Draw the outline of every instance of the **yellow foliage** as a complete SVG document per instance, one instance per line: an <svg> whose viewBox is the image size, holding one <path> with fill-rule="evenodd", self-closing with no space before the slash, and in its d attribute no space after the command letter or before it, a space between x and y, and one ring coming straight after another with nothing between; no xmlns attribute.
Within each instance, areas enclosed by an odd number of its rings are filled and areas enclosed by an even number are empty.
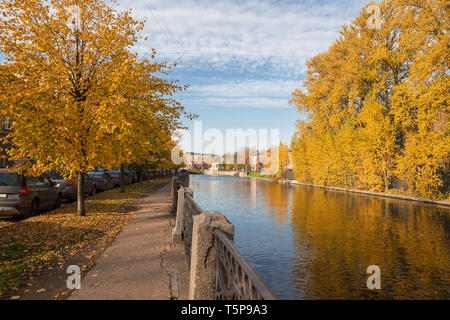
<svg viewBox="0 0 450 320"><path fill-rule="evenodd" d="M305 90L296 89L293 93L292 102L300 112L306 112L309 118L299 122L292 143L295 176L298 180L307 183L382 191L403 186L411 193L433 198L448 192L450 153L450 133L448 125L449 107L449 62L448 2L439 0L388 0L380 3L382 24L380 29L370 29L367 24L368 14L364 9L349 26L343 26L340 36L327 51L316 56L307 62L307 77L303 85Z"/></svg>
<svg viewBox="0 0 450 320"><path fill-rule="evenodd" d="M130 11L118 12L104 1L96 0L66 1L20 0L0 3L0 11L7 17L0 22L0 49L7 57L0 70L0 98L2 102L1 114L14 121L13 131L7 139L14 141L15 148L9 151L10 159L28 159L16 169L38 174L52 168L71 176L86 172L98 166L117 167L122 163L153 161L151 154L159 156L161 146L169 147L170 133L179 127L178 119L185 114L180 104L171 97L174 92L183 89L177 83L156 77L155 73L166 74L171 67L164 63L153 63L146 59L140 59L131 49L137 41L137 33L143 29L144 22L132 19ZM80 22L74 27L67 23L72 17L69 9L76 4L80 9Z"/></svg>
<svg viewBox="0 0 450 320"><path fill-rule="evenodd" d="M278 179L283 178L283 177L287 170L289 165L289 149L287 145L281 142L280 143L277 151L278 155L278 169L276 175L275 173L275 178Z"/></svg>

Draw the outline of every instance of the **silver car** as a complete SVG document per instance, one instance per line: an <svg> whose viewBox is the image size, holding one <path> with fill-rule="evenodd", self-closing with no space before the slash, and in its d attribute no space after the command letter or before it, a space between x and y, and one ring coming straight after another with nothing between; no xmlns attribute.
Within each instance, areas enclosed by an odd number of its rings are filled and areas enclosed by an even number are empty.
<svg viewBox="0 0 450 320"><path fill-rule="evenodd" d="M42 175L38 177L24 176L14 172L10 172L6 169L0 169L0 216L4 217L21 216L33 216L38 214L42 210L56 208L60 208L62 194L55 184L47 175Z"/></svg>
<svg viewBox="0 0 450 320"><path fill-rule="evenodd" d="M93 181L94 181L97 191L106 191L111 189L114 187L114 183L112 177L106 172L101 171L103 172L89 172L88 174Z"/></svg>
<svg viewBox="0 0 450 320"><path fill-rule="evenodd" d="M71 200L77 200L77 191L78 185L77 181L64 179L62 175L54 171L45 173L56 183L56 187L58 187L61 192L63 198ZM92 196L96 194L96 188L95 184L89 176L90 175L85 175L84 190L85 196L90 195Z"/></svg>

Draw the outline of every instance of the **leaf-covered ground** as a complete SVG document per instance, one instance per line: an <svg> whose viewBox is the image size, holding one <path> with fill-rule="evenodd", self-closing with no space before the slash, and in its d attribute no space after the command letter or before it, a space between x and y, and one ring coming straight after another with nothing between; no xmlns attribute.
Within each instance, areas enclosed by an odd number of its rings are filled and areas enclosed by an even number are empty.
<svg viewBox="0 0 450 320"><path fill-rule="evenodd" d="M87 217L76 216L76 204L21 221L3 224L0 229L0 299L19 299L25 293L29 293L34 279L42 277L42 274L52 276L49 270L56 269L55 274L65 272L66 262L83 256L81 269L85 271L92 266L95 259L114 239L131 216L139 208L139 199L156 186L169 180L165 180L158 182L146 182L127 186L126 193L120 193L120 188L115 189L95 195L86 201ZM36 291L44 292L48 289L43 287ZM58 294L52 298L58 298Z"/></svg>

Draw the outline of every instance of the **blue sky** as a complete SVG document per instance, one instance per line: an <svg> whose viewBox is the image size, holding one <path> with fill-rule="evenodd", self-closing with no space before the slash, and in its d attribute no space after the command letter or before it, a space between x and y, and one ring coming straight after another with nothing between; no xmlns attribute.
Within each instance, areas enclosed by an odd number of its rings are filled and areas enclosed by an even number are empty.
<svg viewBox="0 0 450 320"><path fill-rule="evenodd" d="M119 8L132 8L136 17L148 19L142 35L150 37L148 41L139 43L137 50L142 55L149 54L152 46L157 50L158 59L181 62L171 76L190 86L188 90L178 95L189 112L198 114L203 124L203 129L216 128L225 133L225 129L279 129L281 141L289 142L295 130L295 122L302 117L288 101L293 90L302 86L305 70L305 62L314 55L327 49L336 38L342 25L350 23L369 0L326 1L322 0L276 1L253 1L154 0L119 0ZM192 146L182 142L185 151L202 151ZM193 122L185 120L184 124L192 130Z"/></svg>

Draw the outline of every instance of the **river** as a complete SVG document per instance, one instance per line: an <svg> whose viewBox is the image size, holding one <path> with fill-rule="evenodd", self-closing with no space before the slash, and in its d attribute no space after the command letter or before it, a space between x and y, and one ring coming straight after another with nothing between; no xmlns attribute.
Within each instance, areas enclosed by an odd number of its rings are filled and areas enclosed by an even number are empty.
<svg viewBox="0 0 450 320"><path fill-rule="evenodd" d="M220 211L235 225L235 245L256 270L279 299L450 299L450 209L404 200L399 200L299 186L285 185L267 181L232 177L191 175L190 187L194 190L194 199L204 211ZM368 290L367 285L367 267L371 265L378 265L381 271L381 290Z"/></svg>

